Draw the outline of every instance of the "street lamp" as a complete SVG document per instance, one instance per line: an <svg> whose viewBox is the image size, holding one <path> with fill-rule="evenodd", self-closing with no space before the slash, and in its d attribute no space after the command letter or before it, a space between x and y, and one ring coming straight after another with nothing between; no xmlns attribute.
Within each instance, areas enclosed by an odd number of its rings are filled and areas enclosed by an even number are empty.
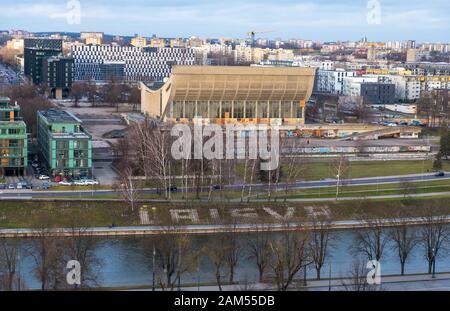
<svg viewBox="0 0 450 311"><path fill-rule="evenodd" d="M154 243L153 245L153 250L152 267L152 291L155 291L155 265L156 251Z"/></svg>
<svg viewBox="0 0 450 311"><path fill-rule="evenodd" d="M432 251L432 278L435 278L435 274L436 260L436 255L435 248L433 248Z"/></svg>

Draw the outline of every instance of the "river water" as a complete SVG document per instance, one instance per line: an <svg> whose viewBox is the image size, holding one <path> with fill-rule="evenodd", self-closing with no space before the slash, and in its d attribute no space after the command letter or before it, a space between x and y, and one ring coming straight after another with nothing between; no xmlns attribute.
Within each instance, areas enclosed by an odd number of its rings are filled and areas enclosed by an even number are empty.
<svg viewBox="0 0 450 311"><path fill-rule="evenodd" d="M144 258L142 245L143 239L151 239L151 237L143 237L112 238L102 238L96 250L97 256L102 262L99 282L101 286L108 287L137 286L147 285L150 287L152 283L152 273L151 260ZM356 235L352 230L333 232L335 238L330 249L331 256L322 271L322 278L328 278L331 264L331 277L341 277L347 275L352 267L355 256L350 250ZM196 286L199 280L203 283L215 283L214 269L208 258L205 256L201 258L200 269L190 273L182 274L181 283ZM258 274L255 263L246 256L242 256L238 264L235 275L235 281L252 282L258 280ZM400 274L399 259L389 243L385 249L381 263L381 269L382 275ZM406 273L427 273L427 261L425 260L423 248L419 245L413 251L406 265ZM31 289L40 288L40 284L32 272L35 265L33 258L22 256L20 263L20 272L25 281L26 286ZM201 247L208 243L214 243L214 236L200 235L194 235L192 245L193 249ZM450 259L443 254L436 260L436 272L445 272L450 271ZM27 247L31 241L26 239L19 241L23 247ZM315 278L315 270L311 269L308 272L308 277ZM246 240L243 235L241 241Z"/></svg>

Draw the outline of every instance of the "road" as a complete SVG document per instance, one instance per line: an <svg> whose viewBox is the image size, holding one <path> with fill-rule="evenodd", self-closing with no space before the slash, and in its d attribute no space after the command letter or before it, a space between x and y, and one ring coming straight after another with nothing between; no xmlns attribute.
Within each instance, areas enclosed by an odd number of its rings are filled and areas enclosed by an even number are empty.
<svg viewBox="0 0 450 311"><path fill-rule="evenodd" d="M50 191L14 190L0 190L0 199L7 199L14 198L18 199L31 198L42 198L75 197L79 196L81 198L111 195L120 195L120 193L111 189L112 190L93 190L87 187L86 190L78 191ZM442 177L437 177L429 173L427 174L421 174L397 176L352 179L348 180L342 180L341 183L345 185L376 185L407 182L417 182L441 180L450 180L450 174L448 173ZM336 186L336 180L330 179L332 180L326 180L299 182L293 184L289 186L289 189L302 189L328 187L332 187ZM242 189L243 184L238 184L236 185L226 186L226 190L233 190L237 191ZM262 184L254 184L250 186L255 190L262 190L267 186ZM141 191L144 194L156 194L158 189L145 189ZM284 183L279 183L279 189L284 191ZM189 188L188 191L196 191L193 188ZM246 185L247 189L250 185Z"/></svg>
<svg viewBox="0 0 450 311"><path fill-rule="evenodd" d="M13 70L0 63L0 85L17 85L21 83L22 82L22 78Z"/></svg>

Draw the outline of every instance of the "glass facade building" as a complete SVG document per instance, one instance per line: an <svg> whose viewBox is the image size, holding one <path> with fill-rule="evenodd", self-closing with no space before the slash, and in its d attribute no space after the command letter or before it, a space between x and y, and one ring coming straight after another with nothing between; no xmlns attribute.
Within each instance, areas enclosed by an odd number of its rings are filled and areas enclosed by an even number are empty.
<svg viewBox="0 0 450 311"><path fill-rule="evenodd" d="M16 104L11 104L10 99L6 97L0 97L0 148L1 152L0 157L0 163L1 175L21 175L24 173L26 165L27 165L28 145L26 129L26 125L20 116L20 107Z"/></svg>
<svg viewBox="0 0 450 311"><path fill-rule="evenodd" d="M69 112L55 109L50 109L43 111L38 111L38 141L41 158L46 164L52 177L57 177L57 176L73 178L84 177L92 177L92 137L82 128L82 121Z"/></svg>

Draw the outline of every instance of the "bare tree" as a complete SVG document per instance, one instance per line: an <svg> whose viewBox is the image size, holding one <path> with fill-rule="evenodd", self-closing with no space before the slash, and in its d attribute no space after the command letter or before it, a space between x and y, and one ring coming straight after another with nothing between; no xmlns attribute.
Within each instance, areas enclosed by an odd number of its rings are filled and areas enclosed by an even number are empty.
<svg viewBox="0 0 450 311"><path fill-rule="evenodd" d="M316 276L319 281L321 278L321 271L328 257L330 257L330 247L332 243L333 237L331 233L331 221L328 217L322 216L314 216L312 220L312 227L311 236L309 240L309 247L313 263L316 270Z"/></svg>
<svg viewBox="0 0 450 311"><path fill-rule="evenodd" d="M389 240L389 237L384 228L384 223L383 218L374 217L366 216L361 217L361 221L365 228L360 229L356 230L355 244L352 248L355 254L360 254L365 255L368 260L373 260L380 261L386 246Z"/></svg>
<svg viewBox="0 0 450 311"><path fill-rule="evenodd" d="M233 225L233 229L229 232L224 234L223 246L225 253L225 263L228 268L229 283L233 283L234 281L235 269L241 257L242 253L242 247L239 241L239 237L238 233L236 229L236 225Z"/></svg>
<svg viewBox="0 0 450 311"><path fill-rule="evenodd" d="M224 241L223 234L218 236L214 236L214 241L210 241L206 247L205 247L204 251L215 269L213 271L219 291L222 291L222 285L223 269L226 267L228 251L223 247L222 242Z"/></svg>
<svg viewBox="0 0 450 311"><path fill-rule="evenodd" d="M372 291L381 290L381 287L376 285L372 285L367 282L367 272L366 268L365 261L360 259L356 259L353 263L350 272L349 278L342 278L342 285L346 291L356 291L354 292L363 291Z"/></svg>
<svg viewBox="0 0 450 311"><path fill-rule="evenodd" d="M270 267L275 279L276 286L279 291L287 291L292 284L296 275L302 268L306 268L310 255L308 251L308 234L303 231L296 231L289 228L289 224L286 224L286 231L282 232L279 236L270 242L271 256Z"/></svg>
<svg viewBox="0 0 450 311"><path fill-rule="evenodd" d="M152 263L152 268L154 271L160 287L164 290L165 289L173 290L178 282L181 282L181 276L185 273L193 269L198 253L199 252L192 251L191 237L178 233L176 228L172 226L165 228L164 233L144 242L144 254L146 259L153 262L155 259L155 267Z"/></svg>
<svg viewBox="0 0 450 311"><path fill-rule="evenodd" d="M399 217L393 221L395 222L393 227L390 231L390 238L392 242L392 249L397 252L401 267L401 275L404 275L405 271L405 266L408 259L412 251L418 242L417 237L415 233L415 228L412 228L407 224L405 219Z"/></svg>
<svg viewBox="0 0 450 311"><path fill-rule="evenodd" d="M268 267L271 253L270 244L270 234L258 229L253 232L248 234L246 241L247 250L249 259L254 260L258 269L259 275L259 282L263 281L264 274Z"/></svg>
<svg viewBox="0 0 450 311"><path fill-rule="evenodd" d="M342 180L343 180L349 177L348 176L350 168L350 163L348 159L344 156L343 155L338 158L332 161L330 165L330 168L333 175L336 179L336 200L338 199L342 185Z"/></svg>
<svg viewBox="0 0 450 311"><path fill-rule="evenodd" d="M7 239L5 238L0 238L0 290L5 290L10 291L15 290L19 290L23 288L23 281L20 275L20 271L18 271L18 267L20 259L20 252L19 239L16 237Z"/></svg>
<svg viewBox="0 0 450 311"><path fill-rule="evenodd" d="M433 264L435 264L435 260L444 253L448 251L448 245L450 234L449 227L447 223L447 217L441 214L438 209L433 206L424 207L424 214L422 218L423 225L419 231L419 240L424 252L424 256L428 263L428 274L431 274L433 270Z"/></svg>
<svg viewBox="0 0 450 311"><path fill-rule="evenodd" d="M116 187L121 193L124 199L128 204L130 208L131 212L134 212L136 203L139 199L141 187L141 182L133 179L133 171L131 167L129 167L123 170L122 170L118 178L118 181Z"/></svg>

